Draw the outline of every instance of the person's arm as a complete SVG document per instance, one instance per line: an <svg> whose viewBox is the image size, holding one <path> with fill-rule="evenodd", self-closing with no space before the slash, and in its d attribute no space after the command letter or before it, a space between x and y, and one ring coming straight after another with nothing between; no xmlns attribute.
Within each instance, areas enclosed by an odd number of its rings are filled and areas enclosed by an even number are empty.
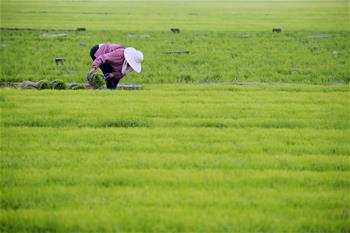
<svg viewBox="0 0 350 233"><path fill-rule="evenodd" d="M96 72L96 70L97 69L93 68L88 72L87 76L87 80L90 81L92 80Z"/></svg>
<svg viewBox="0 0 350 233"><path fill-rule="evenodd" d="M95 70L100 66L106 63L106 62L111 54L109 53L102 55L98 57L93 61L92 65L92 69L96 69Z"/></svg>
<svg viewBox="0 0 350 233"><path fill-rule="evenodd" d="M117 60L120 56L119 48L107 53L102 55L96 58L92 64L92 68L98 69L97 68L100 66L104 64L109 63L112 61L113 61ZM122 48L121 46L120 48Z"/></svg>
<svg viewBox="0 0 350 233"><path fill-rule="evenodd" d="M96 72L96 68L93 67L89 72L90 73L95 73Z"/></svg>

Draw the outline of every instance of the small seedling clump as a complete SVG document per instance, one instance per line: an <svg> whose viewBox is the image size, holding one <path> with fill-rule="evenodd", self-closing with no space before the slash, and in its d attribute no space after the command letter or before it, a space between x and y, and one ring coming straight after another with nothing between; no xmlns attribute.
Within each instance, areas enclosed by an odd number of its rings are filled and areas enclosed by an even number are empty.
<svg viewBox="0 0 350 233"><path fill-rule="evenodd" d="M61 80L55 80L50 83L50 87L53 89L61 90L66 89L66 85L65 82L64 82Z"/></svg>
<svg viewBox="0 0 350 233"><path fill-rule="evenodd" d="M98 89L102 88L105 84L105 83L103 75L99 74L97 74L92 78L93 79L89 81L89 83L93 88Z"/></svg>
<svg viewBox="0 0 350 233"><path fill-rule="evenodd" d="M50 89L50 82L47 80L42 80L38 82L38 89Z"/></svg>
<svg viewBox="0 0 350 233"><path fill-rule="evenodd" d="M73 90L78 90L85 89L85 86L83 85L74 85L70 88Z"/></svg>

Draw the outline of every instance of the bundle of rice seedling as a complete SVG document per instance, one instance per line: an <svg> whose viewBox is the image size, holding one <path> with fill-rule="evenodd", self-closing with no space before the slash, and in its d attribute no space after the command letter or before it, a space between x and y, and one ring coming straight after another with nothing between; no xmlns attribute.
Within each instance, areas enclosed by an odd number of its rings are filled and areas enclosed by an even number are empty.
<svg viewBox="0 0 350 233"><path fill-rule="evenodd" d="M50 82L47 80L40 80L38 83L38 89L50 89Z"/></svg>
<svg viewBox="0 0 350 233"><path fill-rule="evenodd" d="M61 80L55 80L51 82L50 83L50 87L53 89L61 90L66 89L66 84Z"/></svg>
<svg viewBox="0 0 350 233"><path fill-rule="evenodd" d="M85 86L83 85L73 85L71 88L71 90L78 90L85 89Z"/></svg>
<svg viewBox="0 0 350 233"><path fill-rule="evenodd" d="M91 80L89 80L89 84L94 88L97 89L101 89L105 84L104 76L100 74L95 74Z"/></svg>
<svg viewBox="0 0 350 233"><path fill-rule="evenodd" d="M66 83L67 89L74 90L85 89L86 87L87 86L83 83L72 82L70 83Z"/></svg>

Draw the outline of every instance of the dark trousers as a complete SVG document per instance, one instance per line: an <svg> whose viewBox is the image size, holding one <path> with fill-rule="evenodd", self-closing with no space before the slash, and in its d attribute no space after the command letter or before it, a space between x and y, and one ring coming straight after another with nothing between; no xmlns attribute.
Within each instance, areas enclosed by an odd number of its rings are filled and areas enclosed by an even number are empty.
<svg viewBox="0 0 350 233"><path fill-rule="evenodd" d="M117 85L118 85L119 81L118 79L112 79L108 78L106 81L106 85L108 89L116 89ZM113 68L108 64L104 64L98 67L102 70L103 74L111 73L114 72ZM93 61L96 59L95 54L99 47L99 45L96 45L92 47L90 51L90 55Z"/></svg>

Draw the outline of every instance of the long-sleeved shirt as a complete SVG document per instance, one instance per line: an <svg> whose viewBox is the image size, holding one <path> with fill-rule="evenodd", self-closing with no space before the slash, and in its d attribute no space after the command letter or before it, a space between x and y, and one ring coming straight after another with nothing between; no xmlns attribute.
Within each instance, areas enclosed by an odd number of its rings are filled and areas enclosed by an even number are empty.
<svg viewBox="0 0 350 233"><path fill-rule="evenodd" d="M115 71L111 73L115 79L120 79L124 77L124 76L121 72L123 63L124 63L125 58L124 57L124 52L125 48L121 45L117 44L102 44L99 48L95 53L94 55L96 58L92 64L92 67L96 69L100 66L105 64L109 64L113 69Z"/></svg>

